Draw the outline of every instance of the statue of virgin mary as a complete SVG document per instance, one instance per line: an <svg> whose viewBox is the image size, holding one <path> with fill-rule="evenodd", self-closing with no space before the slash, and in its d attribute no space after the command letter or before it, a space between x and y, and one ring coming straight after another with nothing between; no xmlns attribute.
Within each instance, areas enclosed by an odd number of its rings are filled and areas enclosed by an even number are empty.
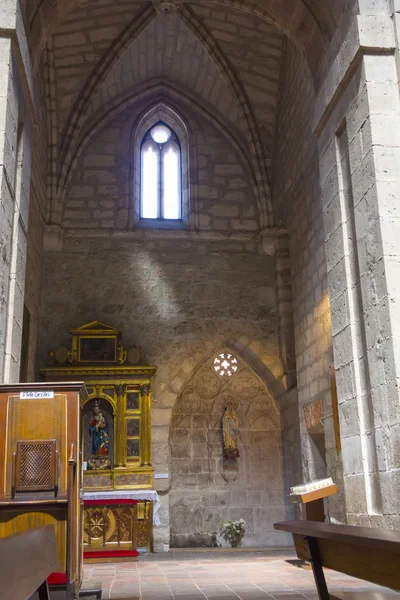
<svg viewBox="0 0 400 600"><path fill-rule="evenodd" d="M237 441L239 437L238 419L234 411L234 407L233 402L229 401L227 404L223 417L222 429L223 435L224 452L226 455L239 456L239 452L237 448Z"/></svg>

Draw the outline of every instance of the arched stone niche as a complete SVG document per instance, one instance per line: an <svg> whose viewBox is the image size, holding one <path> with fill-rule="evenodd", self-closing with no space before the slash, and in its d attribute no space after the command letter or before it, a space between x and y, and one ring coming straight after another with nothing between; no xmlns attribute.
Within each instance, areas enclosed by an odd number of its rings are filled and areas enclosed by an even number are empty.
<svg viewBox="0 0 400 600"><path fill-rule="evenodd" d="M92 419L95 403L97 403L106 423L108 438L108 458L111 469L114 465L114 414L112 405L108 400L99 396L88 400L85 404L83 410L83 433L84 441L83 460L87 463L89 463L92 455L92 437L90 429L90 424Z"/></svg>
<svg viewBox="0 0 400 600"><path fill-rule="evenodd" d="M273 523L286 517L284 471L283 466L281 420L277 403L266 385L244 360L238 357L238 370L230 377L223 377L215 372L213 362L218 353L209 359L195 372L182 391L174 407L170 430L171 472L170 509L171 547L194 547L214 545L214 534L223 520L243 518L246 522L246 534L241 545L251 547L282 545L287 542L273 530ZM227 472L223 455L222 418L228 401L233 402L238 420L240 435L238 446L240 456L236 460L236 473ZM219 352L233 353L227 349Z"/></svg>

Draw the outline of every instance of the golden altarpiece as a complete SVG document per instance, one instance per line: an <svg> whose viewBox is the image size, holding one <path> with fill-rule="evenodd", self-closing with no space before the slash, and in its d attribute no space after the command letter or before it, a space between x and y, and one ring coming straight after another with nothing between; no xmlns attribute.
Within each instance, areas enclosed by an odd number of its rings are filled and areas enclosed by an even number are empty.
<svg viewBox="0 0 400 600"><path fill-rule="evenodd" d="M131 559L137 554L137 548L150 549L152 525L152 503L149 493L141 496L139 492L153 489L153 469L151 465L151 378L156 371L155 367L140 364L140 351L136 346L125 350L122 345L120 331L104 323L94 321L70 331L72 338L71 348L60 347L49 353L51 363L40 371L47 381L84 381L89 397L84 401L82 420L83 442L84 554L86 560L110 558Z"/></svg>

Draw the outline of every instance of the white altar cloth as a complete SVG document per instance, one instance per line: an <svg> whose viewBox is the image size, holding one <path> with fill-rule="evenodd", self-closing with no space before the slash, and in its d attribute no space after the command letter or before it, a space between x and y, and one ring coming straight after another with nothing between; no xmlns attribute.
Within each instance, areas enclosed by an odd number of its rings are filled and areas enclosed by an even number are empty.
<svg viewBox="0 0 400 600"><path fill-rule="evenodd" d="M113 490L111 491L87 492L83 492L82 496L83 500L97 500L120 499L149 500L153 502L153 526L160 526L160 520L158 516L158 512L161 505L160 499L157 492L154 490Z"/></svg>

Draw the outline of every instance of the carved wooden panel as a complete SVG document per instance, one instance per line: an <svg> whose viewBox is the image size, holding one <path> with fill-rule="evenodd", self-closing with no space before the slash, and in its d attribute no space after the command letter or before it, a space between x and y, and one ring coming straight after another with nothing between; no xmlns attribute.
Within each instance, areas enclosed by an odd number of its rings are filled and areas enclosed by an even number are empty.
<svg viewBox="0 0 400 600"><path fill-rule="evenodd" d="M58 475L58 496L65 496L67 492L67 486L68 454L69 448L67 440L68 436L67 427L67 394L58 393L50 400L45 398L27 399L22 399L17 395L11 395L8 399L8 407L6 419L7 443L6 447L5 496L11 498L12 490L15 486L17 468L13 456L17 449L18 442L43 442L48 443L49 440L57 440L57 449L60 454L60 467Z"/></svg>
<svg viewBox="0 0 400 600"><path fill-rule="evenodd" d="M150 551L152 523L152 503L149 501L138 501L137 508L137 539L136 543L138 548L146 547Z"/></svg>
<svg viewBox="0 0 400 600"><path fill-rule="evenodd" d="M139 410L140 407L139 402L139 392L133 391L128 391L126 397L126 409L129 410Z"/></svg>
<svg viewBox="0 0 400 600"><path fill-rule="evenodd" d="M150 552L152 523L152 501L139 501L133 504L118 503L114 501L109 504L105 501L100 501L99 504L92 502L84 504L84 548L85 552L104 550L113 550L147 548Z"/></svg>
<svg viewBox="0 0 400 600"><path fill-rule="evenodd" d="M50 440L46 441L17 441L16 469L16 479L15 488L17 492L30 491L51 491L55 489L57 485L56 478L56 440Z"/></svg>

